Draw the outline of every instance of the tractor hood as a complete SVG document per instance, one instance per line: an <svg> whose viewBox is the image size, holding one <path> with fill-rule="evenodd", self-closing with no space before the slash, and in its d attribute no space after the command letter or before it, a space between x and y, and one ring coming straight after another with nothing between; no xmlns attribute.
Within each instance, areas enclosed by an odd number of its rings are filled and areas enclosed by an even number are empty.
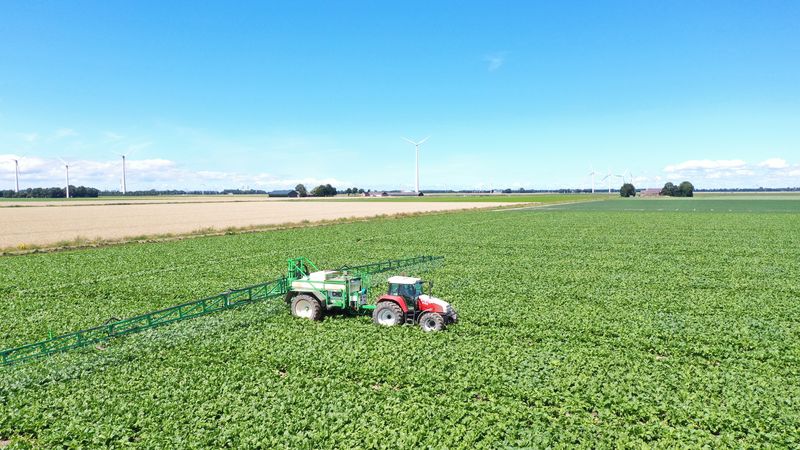
<svg viewBox="0 0 800 450"><path fill-rule="evenodd" d="M446 312L449 305L449 303L445 301L435 297L430 296L425 294L419 296L419 300L425 303L433 304L437 305L441 308L442 312Z"/></svg>

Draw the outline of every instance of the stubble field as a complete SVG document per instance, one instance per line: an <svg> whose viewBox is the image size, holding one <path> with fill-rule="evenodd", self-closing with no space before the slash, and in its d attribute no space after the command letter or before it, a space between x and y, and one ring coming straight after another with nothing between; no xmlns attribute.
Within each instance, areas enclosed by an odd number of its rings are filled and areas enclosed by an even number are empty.
<svg viewBox="0 0 800 450"><path fill-rule="evenodd" d="M0 208L0 248L44 246L81 239L100 242L142 236L191 233L200 230L218 230L304 222L328 221L347 218L362 218L382 215L405 214L498 206L514 203L490 202L443 202L433 201L401 202L339 201L246 201L174 202L168 203L145 201L134 203L110 204L81 202L65 203L48 203L42 207L40 203L28 202L25 206Z"/></svg>

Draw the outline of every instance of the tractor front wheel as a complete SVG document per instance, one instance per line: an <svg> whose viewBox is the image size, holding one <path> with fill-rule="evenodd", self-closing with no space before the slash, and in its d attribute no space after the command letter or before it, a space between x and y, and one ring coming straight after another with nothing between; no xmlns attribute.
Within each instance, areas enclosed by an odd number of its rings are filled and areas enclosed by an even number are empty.
<svg viewBox="0 0 800 450"><path fill-rule="evenodd" d="M400 325L403 321L403 312L399 305L390 301L384 301L377 305L373 312L373 322L382 326L393 326Z"/></svg>
<svg viewBox="0 0 800 450"><path fill-rule="evenodd" d="M322 308L318 300L308 295L296 295L291 302L291 311L293 316L300 318L304 318L317 321L322 319Z"/></svg>
<svg viewBox="0 0 800 450"><path fill-rule="evenodd" d="M438 313L429 312L423 315L419 320L419 324L421 329L426 332L441 331L445 329L445 321L443 317Z"/></svg>

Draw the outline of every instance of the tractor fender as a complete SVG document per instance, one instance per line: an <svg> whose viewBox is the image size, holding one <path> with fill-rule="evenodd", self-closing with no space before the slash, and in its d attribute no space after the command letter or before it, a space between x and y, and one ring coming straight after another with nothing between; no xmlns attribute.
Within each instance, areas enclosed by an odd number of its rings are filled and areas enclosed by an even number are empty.
<svg viewBox="0 0 800 450"><path fill-rule="evenodd" d="M404 298L402 296L388 295L382 295L375 304L377 305L383 302L387 301L395 303L400 307L404 314L408 313L409 309Z"/></svg>
<svg viewBox="0 0 800 450"><path fill-rule="evenodd" d="M287 292L285 296L285 300L287 304L291 302L294 297L301 294L309 295L315 298L323 305L325 305L325 300L317 292L311 291L296 291L292 290L292 291Z"/></svg>

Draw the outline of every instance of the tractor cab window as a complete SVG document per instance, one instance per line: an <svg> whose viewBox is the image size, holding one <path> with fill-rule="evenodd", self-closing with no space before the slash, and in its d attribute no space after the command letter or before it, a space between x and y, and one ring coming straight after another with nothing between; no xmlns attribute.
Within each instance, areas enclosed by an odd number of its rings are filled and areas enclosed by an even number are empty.
<svg viewBox="0 0 800 450"><path fill-rule="evenodd" d="M418 296L422 294L422 282L418 282L414 284L390 284L389 291L389 295L396 295L401 296L409 300L415 300Z"/></svg>

